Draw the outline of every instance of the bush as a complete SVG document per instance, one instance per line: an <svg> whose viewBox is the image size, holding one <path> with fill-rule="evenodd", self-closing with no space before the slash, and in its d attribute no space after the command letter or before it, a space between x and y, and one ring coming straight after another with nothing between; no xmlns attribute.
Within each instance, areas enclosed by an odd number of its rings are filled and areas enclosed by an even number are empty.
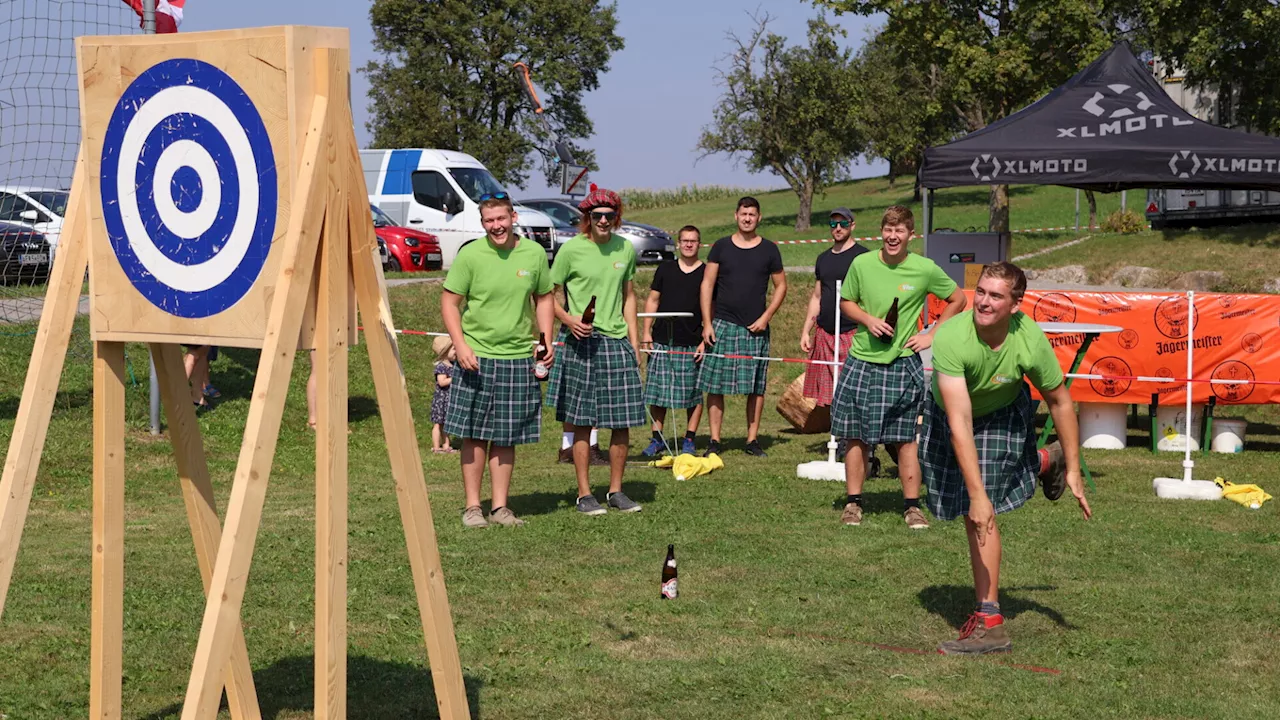
<svg viewBox="0 0 1280 720"><path fill-rule="evenodd" d="M1114 211L1101 222L1101 229L1106 232L1125 234L1133 234L1146 230L1146 223L1144 217L1131 210Z"/></svg>

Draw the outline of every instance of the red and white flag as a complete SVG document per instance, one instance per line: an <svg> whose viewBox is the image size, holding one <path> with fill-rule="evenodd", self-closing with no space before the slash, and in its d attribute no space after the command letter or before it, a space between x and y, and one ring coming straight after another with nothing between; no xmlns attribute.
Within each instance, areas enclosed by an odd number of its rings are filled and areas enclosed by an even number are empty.
<svg viewBox="0 0 1280 720"><path fill-rule="evenodd" d="M176 33L183 19L183 13L186 0L156 0L156 13L155 18L157 34L166 33ZM140 27L143 14L143 5L142 0L123 0L133 8L140 18Z"/></svg>

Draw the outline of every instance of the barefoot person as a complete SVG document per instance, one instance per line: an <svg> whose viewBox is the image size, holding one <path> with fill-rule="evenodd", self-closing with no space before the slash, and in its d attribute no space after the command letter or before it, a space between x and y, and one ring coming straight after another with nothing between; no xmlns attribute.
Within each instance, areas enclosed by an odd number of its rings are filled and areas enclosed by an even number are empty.
<svg viewBox="0 0 1280 720"><path fill-rule="evenodd" d="M1077 419L1058 359L1040 327L1018 309L1027 284L1024 273L1012 263L1002 262L984 267L974 294L974 308L942 324L934 340L932 398L923 425L921 454L930 511L944 521L964 515L977 605L957 640L942 643L938 649L945 654L975 654L1011 651L1011 644L1000 609L998 591L1002 546L995 515L1017 509L1033 495L1042 462L1036 447L1033 404L1024 375L1045 399L1056 427L1066 467L1064 475L1056 471L1045 481L1045 495L1055 500L1068 485L1087 521L1092 513L1083 491L1079 460Z"/></svg>
<svg viewBox="0 0 1280 720"><path fill-rule="evenodd" d="M759 202L750 196L739 199L735 214L737 233L718 239L709 252L700 295L704 342L708 353L763 357L769 355L770 343L769 323L785 299L787 286L780 253L776 245L756 233L760 218ZM769 362L708 356L702 361L697 387L707 395L710 431L710 440L706 454L721 453L720 447L725 395L746 395L746 454L764 458L758 439ZM770 279L773 283L772 297L766 307Z"/></svg>
<svg viewBox="0 0 1280 720"><path fill-rule="evenodd" d="M665 449L663 430L668 408L686 409L686 432L679 446L679 453L694 454L696 433L702 416L702 396L696 385L698 369L696 357L702 353L700 289L706 267L699 257L700 232L695 226L687 225L678 232L677 259L661 264L655 272L645 309L646 313L687 312L693 316L686 318L644 318L643 345L655 351L648 356L644 401L651 408L653 438L642 454L652 457Z"/></svg>
<svg viewBox="0 0 1280 720"><path fill-rule="evenodd" d="M490 522L506 526L523 525L507 505L515 457L515 445L539 442L541 421L541 388L534 374L535 314L537 331L550 338L553 326L552 285L544 248L512 231L518 216L505 193L481 195L479 209L486 236L466 243L459 250L443 284L441 314L457 357L443 431L462 438L461 465L465 497L463 524L467 527L486 527ZM493 495L488 521L481 507L480 488L487 459ZM546 362L552 362L554 351L548 347Z"/></svg>
<svg viewBox="0 0 1280 720"><path fill-rule="evenodd" d="M638 512L642 508L622 492L622 480L629 448L629 428L645 423L637 348L636 299L632 284L636 263L635 249L629 241L613 232L622 224L622 202L615 192L594 188L579 205L583 213L579 234L567 242L556 255L550 274L558 294L563 292L566 302L555 302L554 311L562 326L559 339L564 345L558 364L553 368L545 402L556 409L556 419L573 427L573 461L577 483L577 511L586 515L601 515L608 512L591 493L589 481L589 435L593 428L612 429L609 448L610 478L605 504L621 512ZM583 314L594 298L594 323L583 323Z"/></svg>
<svg viewBox="0 0 1280 720"><path fill-rule="evenodd" d="M845 459L847 499L841 521L847 526L862 524L862 495L870 449L881 443L897 445L898 472L904 495L904 520L911 530L929 527L919 503L920 475L915 438L917 422L926 391L920 351L930 347L933 331L917 333L917 324L929 294L947 301L939 322L947 320L965 308L966 296L934 262L907 249L915 225L911 211L901 205L886 208L881 221L882 249L855 257L842 286L842 312L858 324L851 350L841 370L832 413L832 434L849 442Z"/></svg>
<svg viewBox="0 0 1280 720"><path fill-rule="evenodd" d="M814 266L815 282L810 298L800 338L801 351L814 363L829 362L847 355L854 336L855 322L848 316L841 317L839 342L837 347L835 314L837 310L836 283L844 280L854 259L869 250L852 240L852 233L856 226L853 212L845 207L838 207L830 213L828 222L833 246L818 256ZM834 367L828 364L810 364L806 366L803 396L814 400L817 407L829 407L832 403L834 388ZM842 441L837 457L844 458L844 445ZM816 327L816 334L811 338L810 334Z"/></svg>

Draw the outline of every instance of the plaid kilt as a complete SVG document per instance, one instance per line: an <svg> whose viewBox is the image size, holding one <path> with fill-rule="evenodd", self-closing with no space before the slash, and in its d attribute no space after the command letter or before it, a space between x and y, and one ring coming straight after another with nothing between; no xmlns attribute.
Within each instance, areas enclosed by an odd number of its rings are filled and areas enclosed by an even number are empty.
<svg viewBox="0 0 1280 720"><path fill-rule="evenodd" d="M872 363L848 356L841 369L832 411L832 434L841 439L858 440L870 445L915 441L917 422L926 393L922 361L917 353L884 364Z"/></svg>
<svg viewBox="0 0 1280 720"><path fill-rule="evenodd" d="M555 356L545 401L546 405L556 408L556 420L582 427L618 429L644 425L645 418L638 362L633 348L627 339L617 339L595 333L589 338L581 341L562 327L558 340L564 344Z"/></svg>
<svg viewBox="0 0 1280 720"><path fill-rule="evenodd" d="M766 389L768 362L714 357L703 357L696 387L702 392L724 395L765 395ZM770 333L768 329L763 333L753 334L747 328L719 319L713 319L713 327L716 338L716 344L705 351L711 353L767 357L770 350Z"/></svg>
<svg viewBox="0 0 1280 720"><path fill-rule="evenodd" d="M533 358L499 359L479 357L479 372L469 371L455 366L444 424L445 433L467 439L488 441L501 447L539 442L541 421L540 386L533 374Z"/></svg>
<svg viewBox="0 0 1280 720"><path fill-rule="evenodd" d="M828 406L832 404L834 388L834 365L806 365L805 380L803 386L803 396L815 400L817 406ZM846 357L853 341L854 329L841 333L839 352L835 346L835 336L817 326L811 351L808 360L822 362L832 361L837 357Z"/></svg>
<svg viewBox="0 0 1280 720"><path fill-rule="evenodd" d="M686 354L649 353L644 391L644 404L663 408L684 409L696 407L703 402L702 393L697 389L698 364L693 357L696 347L666 345L654 342L653 347L654 351L673 351Z"/></svg>
<svg viewBox="0 0 1280 720"><path fill-rule="evenodd" d="M1040 466L1034 430L1034 406L1026 384L1014 403L974 420L975 445L986 492L997 514L1017 509L1034 495ZM948 520L967 514L969 505L968 493L952 447L949 423L944 409L931 399L925 418L919 454L929 510L939 519Z"/></svg>

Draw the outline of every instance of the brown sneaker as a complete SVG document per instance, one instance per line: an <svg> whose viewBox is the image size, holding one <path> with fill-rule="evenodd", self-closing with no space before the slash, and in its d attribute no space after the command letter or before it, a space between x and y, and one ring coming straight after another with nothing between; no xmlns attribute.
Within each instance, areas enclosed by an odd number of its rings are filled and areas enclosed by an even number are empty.
<svg viewBox="0 0 1280 720"><path fill-rule="evenodd" d="M485 518L482 508L478 505L466 507L462 514L462 522L465 528L483 528L488 527L489 523Z"/></svg>
<svg viewBox="0 0 1280 720"><path fill-rule="evenodd" d="M524 521L516 516L513 511L506 507L502 507L490 513L489 522L499 525L509 527L516 527L525 525Z"/></svg>
<svg viewBox="0 0 1280 720"><path fill-rule="evenodd" d="M916 530L929 528L929 524L922 510L918 507L910 507L904 513L904 518L907 525L910 529Z"/></svg>
<svg viewBox="0 0 1280 720"><path fill-rule="evenodd" d="M1066 472L1065 456L1060 441L1055 441L1045 446L1041 452L1047 455L1047 467L1039 476L1044 496L1051 501L1057 501L1063 494L1066 488L1065 472Z"/></svg>
<svg viewBox="0 0 1280 720"><path fill-rule="evenodd" d="M563 448L559 451L558 458L558 464L573 464L572 451L572 447L567 448Z"/></svg>
<svg viewBox="0 0 1280 720"><path fill-rule="evenodd" d="M592 445L589 452L590 466L610 466L610 460L608 454L601 450L598 445Z"/></svg>
<svg viewBox="0 0 1280 720"><path fill-rule="evenodd" d="M1002 615L986 615L974 612L963 627L958 639L941 643L937 649L941 654L952 655L968 655L1011 652L1012 647L1011 640L1004 627Z"/></svg>
<svg viewBox="0 0 1280 720"><path fill-rule="evenodd" d="M841 522L847 526L859 526L862 520L863 512L861 507L855 503L849 502L844 507L841 518Z"/></svg>

